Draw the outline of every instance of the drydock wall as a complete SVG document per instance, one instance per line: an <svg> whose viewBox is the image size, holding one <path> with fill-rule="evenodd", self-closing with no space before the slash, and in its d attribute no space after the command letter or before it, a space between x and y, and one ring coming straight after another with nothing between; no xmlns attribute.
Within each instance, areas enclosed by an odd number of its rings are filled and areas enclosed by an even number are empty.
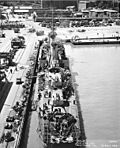
<svg viewBox="0 0 120 148"><path fill-rule="evenodd" d="M33 89L35 81L36 81L36 77L32 79L32 81L30 91L28 102L28 103L25 116L24 119L24 123L22 124L24 124L22 129L21 136L18 140L17 144L15 148L19 148L21 146L23 138L24 138L24 132L26 128L27 121L28 119L29 113L31 110L31 101L32 103L31 97L33 93ZM39 51L42 44L42 41L39 41L39 45L36 58L34 71L33 74L35 77L36 73L37 64L39 53Z"/></svg>

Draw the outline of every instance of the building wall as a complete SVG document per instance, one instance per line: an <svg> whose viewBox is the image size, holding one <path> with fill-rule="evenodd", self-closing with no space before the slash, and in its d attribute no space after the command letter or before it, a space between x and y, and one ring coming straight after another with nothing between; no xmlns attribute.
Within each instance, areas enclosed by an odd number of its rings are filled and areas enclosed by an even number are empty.
<svg viewBox="0 0 120 148"><path fill-rule="evenodd" d="M51 0L47 0L43 1L43 7L46 8L50 7L51 5L56 8L57 9L62 9L60 8L64 9L68 6L75 6L76 10L77 8L77 0L53 0L52 4L51 4Z"/></svg>
<svg viewBox="0 0 120 148"><path fill-rule="evenodd" d="M86 9L86 2L82 1L80 1L78 5L78 10L81 11L85 9Z"/></svg>
<svg viewBox="0 0 120 148"><path fill-rule="evenodd" d="M35 4L35 3L39 5L42 3L42 4L44 8L48 8L52 5L54 7L58 9L62 9L60 8L64 9L68 6L75 6L76 10L78 8L77 4L78 0L4 0L0 0L0 4L1 2L6 3L13 4L13 5L17 3L18 4L28 4L26 3L31 4ZM50 2L52 1L52 3Z"/></svg>
<svg viewBox="0 0 120 148"><path fill-rule="evenodd" d="M42 1L45 2L45 1L49 2L53 1L52 2L62 1L60 2L68 2L69 4L70 1L75 2L79 1L77 0L0 0L0 2L38 2L38 3Z"/></svg>

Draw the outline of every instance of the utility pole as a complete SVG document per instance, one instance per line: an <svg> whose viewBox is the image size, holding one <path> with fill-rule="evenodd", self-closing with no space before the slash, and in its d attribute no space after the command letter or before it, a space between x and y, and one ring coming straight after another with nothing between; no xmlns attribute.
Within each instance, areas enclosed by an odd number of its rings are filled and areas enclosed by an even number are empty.
<svg viewBox="0 0 120 148"><path fill-rule="evenodd" d="M79 0L77 0L77 12L79 9Z"/></svg>
<svg viewBox="0 0 120 148"><path fill-rule="evenodd" d="M2 29L2 10L0 8L0 23L1 21L0 25L1 31Z"/></svg>
<svg viewBox="0 0 120 148"><path fill-rule="evenodd" d="M118 0L118 16L120 16L120 0Z"/></svg>
<svg viewBox="0 0 120 148"><path fill-rule="evenodd" d="M114 2L115 4L114 0L113 1L113 9L114 7Z"/></svg>
<svg viewBox="0 0 120 148"><path fill-rule="evenodd" d="M43 7L43 0L41 0L41 10Z"/></svg>

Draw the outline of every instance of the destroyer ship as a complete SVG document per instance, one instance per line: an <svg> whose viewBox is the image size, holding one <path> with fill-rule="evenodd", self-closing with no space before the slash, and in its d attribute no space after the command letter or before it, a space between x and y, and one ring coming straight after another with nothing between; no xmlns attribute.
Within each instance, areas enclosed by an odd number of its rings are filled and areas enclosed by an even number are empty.
<svg viewBox="0 0 120 148"><path fill-rule="evenodd" d="M65 146L75 148L80 147L84 147L85 145L86 138L83 124L83 120L81 112L79 99L77 95L73 84L71 71L70 68L69 63L69 59L66 57L65 48L62 42L55 39L57 35L55 31L51 31L49 34L49 38L43 41L43 43L40 50L38 64L38 86L39 84L38 91L38 97L39 119L39 132L38 132L43 142L44 146L44 147L51 148L55 148L59 147L64 148Z"/></svg>

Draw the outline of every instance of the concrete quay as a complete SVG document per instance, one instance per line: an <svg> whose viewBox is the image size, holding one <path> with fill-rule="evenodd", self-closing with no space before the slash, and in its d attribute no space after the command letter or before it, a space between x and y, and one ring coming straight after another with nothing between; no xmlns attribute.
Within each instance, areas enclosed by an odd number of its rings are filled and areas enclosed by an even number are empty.
<svg viewBox="0 0 120 148"><path fill-rule="evenodd" d="M0 116L0 137L1 137L4 131L4 128L7 116L8 116L10 111L11 111L12 106L15 105L16 101L20 101L22 98L22 94L23 90L22 85L16 85L16 78L22 78L23 83L25 80L26 73L28 70L28 68L30 64L29 58L32 54L34 50L36 41L37 41L36 35L34 34L30 34L30 35L26 37L28 38L27 42L26 47L25 49L19 49L18 53L16 55L16 60L14 59L17 64L18 64L17 68L17 72L14 67L10 67L12 68L12 73L8 73L10 72L8 70L7 76L8 82L9 80L12 84L12 86L8 95L1 111ZM6 147L6 145L5 143L0 143L0 148L2 148ZM7 145L8 148L10 146L8 145ZM12 144L11 146L13 147ZM34 41L33 39L34 37Z"/></svg>

